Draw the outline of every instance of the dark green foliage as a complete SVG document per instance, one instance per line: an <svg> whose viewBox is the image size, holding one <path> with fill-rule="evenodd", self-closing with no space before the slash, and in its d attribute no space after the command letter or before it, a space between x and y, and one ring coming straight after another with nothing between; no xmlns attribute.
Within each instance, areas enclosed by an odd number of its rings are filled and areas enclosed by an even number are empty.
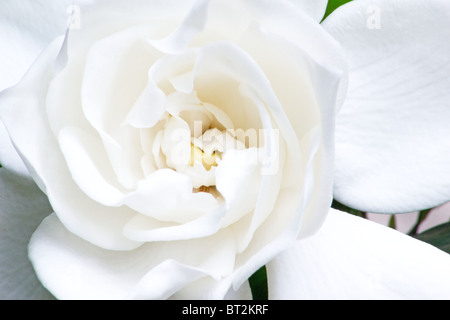
<svg viewBox="0 0 450 320"><path fill-rule="evenodd" d="M414 235L414 237L420 240L428 243L450 254L450 222L449 222L432 228L420 234Z"/></svg>
<svg viewBox="0 0 450 320"><path fill-rule="evenodd" d="M267 276L266 267L264 266L257 271L249 278L250 287L252 292L253 300L268 300L268 293Z"/></svg>

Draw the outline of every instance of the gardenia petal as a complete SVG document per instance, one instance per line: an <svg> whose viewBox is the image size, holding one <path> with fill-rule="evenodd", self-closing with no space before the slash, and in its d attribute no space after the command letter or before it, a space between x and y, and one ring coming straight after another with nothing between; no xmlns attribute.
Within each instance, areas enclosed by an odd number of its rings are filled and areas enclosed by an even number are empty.
<svg viewBox="0 0 450 320"><path fill-rule="evenodd" d="M221 222L227 213L226 205L222 204L219 206L211 210L206 214L198 218L183 224L167 223L141 215L137 215L126 224L123 232L128 238L137 241L148 241L146 242L157 241L190 240L191 239L204 238L215 234L221 227Z"/></svg>
<svg viewBox="0 0 450 320"><path fill-rule="evenodd" d="M301 172L299 164L309 162L304 157L311 154L317 152L315 165L321 168L321 176L317 177L316 186L320 186L321 190L317 194L327 194L332 186L331 178L333 167L329 159L333 158L334 114L333 108L339 103L340 95L345 87L341 72L334 69L330 64L322 65L310 57L307 51L296 43L267 31L253 24L244 34L239 44L252 55L271 82L271 86L280 101L288 120L280 114L284 114L278 110L273 112L278 115L279 127L288 147L286 151L288 155L285 166L285 170L288 174L283 178L283 187L287 187L292 184L296 185L305 177L305 172ZM321 195L320 203L320 209L314 205L314 211L308 211L304 217L301 235L306 236L312 234L319 227L328 211L329 203ZM289 127L292 125L296 137L291 133L287 134L285 130ZM334 50L333 46L324 41L324 45L330 52ZM290 90L286 83L287 82L299 89ZM315 150L311 149L318 145L322 140L322 145ZM316 129L320 122L321 132L317 132ZM278 56L276 61L267 57ZM331 94L324 95L323 91ZM336 57L340 54L337 50ZM294 148L298 145L299 149Z"/></svg>
<svg viewBox="0 0 450 320"><path fill-rule="evenodd" d="M140 213L162 221L167 221L181 223L185 223L201 216L216 208L218 204L214 197L210 194L201 192L197 193L192 193L193 185L188 176L169 169L162 169L156 171L146 178L140 181L137 189L126 196L124 200L125 204Z"/></svg>
<svg viewBox="0 0 450 320"><path fill-rule="evenodd" d="M149 40L149 43L156 47L159 50L165 53L172 54L182 51L187 47L192 37L201 31L206 26L208 15L208 7L210 0L197 0L194 5L186 16L182 23L175 31L165 38L157 40Z"/></svg>
<svg viewBox="0 0 450 320"><path fill-rule="evenodd" d="M69 18L69 12L72 2L71 0L27 0L21 1L5 0L0 3L0 46L2 49L0 63L0 91L15 84L23 75L42 50L57 36L65 32Z"/></svg>
<svg viewBox="0 0 450 320"><path fill-rule="evenodd" d="M216 185L217 189L224 198L227 208L227 214L223 223L225 227L241 219L243 215L250 213L255 207L260 189L261 182L262 178L261 173L261 167L258 160L258 149L253 148L242 150L232 150L228 151L217 168L216 173Z"/></svg>
<svg viewBox="0 0 450 320"><path fill-rule="evenodd" d="M54 214L46 218L32 237L29 248L29 256L43 284L61 299L131 299L135 298L150 299L168 299L179 289L178 296L187 296L191 299L222 299L228 290L230 282L207 281L230 272L234 265L235 254L233 237L225 231L216 234L208 239L193 240L149 243L133 251L123 252L105 250L90 244L70 233L59 221ZM185 286L190 282L196 283L196 279L204 283L201 291L195 290L195 286ZM178 280L172 281L166 276L173 275ZM70 290L67 289L70 282Z"/></svg>
<svg viewBox="0 0 450 320"><path fill-rule="evenodd" d="M346 58L338 42L326 32L324 32L323 27L319 24L301 9L307 6L313 8L317 2L317 7L323 7L323 0L308 1L311 3L306 6L307 0L302 1L292 0L282 0L278 1L264 0L248 0L246 1L234 0L218 1L213 1L210 5L211 16L215 17L208 22L220 30L221 38L225 40L238 41L241 36L248 27L256 22L267 32L279 35L293 43L301 44L303 50L321 64L326 65L338 70L346 71ZM338 95L339 107L345 97L346 87L345 74ZM205 39L200 37L199 39L193 38L192 45L201 45L204 41L215 40L207 38ZM233 17L233 23L230 23L229 17Z"/></svg>
<svg viewBox="0 0 450 320"><path fill-rule="evenodd" d="M134 215L132 211L125 208L114 208L101 206L88 198L76 185L66 182L71 180L71 175L66 166L62 154L59 150L56 139L48 125L47 119L40 108L44 108L40 101L44 99L46 90L54 70L54 63L61 47L62 39L58 38L41 54L40 58L28 72L26 76L20 84L1 93L2 103L1 119L8 129L17 149L28 168L35 181L47 195L53 208L71 231L79 234L101 247L119 250L128 250L138 247L141 243L129 240L123 236L122 229L126 222ZM33 131L32 135L28 134L29 130ZM107 225L101 221L108 221ZM17 112L18 108L22 112Z"/></svg>
<svg viewBox="0 0 450 320"><path fill-rule="evenodd" d="M320 22L324 16L327 5L328 4L328 0L313 0L315 1L307 0L289 0L294 6L298 6L301 10L303 10L308 14L315 20L318 22Z"/></svg>
<svg viewBox="0 0 450 320"><path fill-rule="evenodd" d="M238 22L239 13L247 17L243 20L241 28L248 28L248 15L257 17L256 21L262 26L264 31L271 34L275 34L292 43L300 45L303 51L313 58L319 64L342 72L337 98L336 109L340 108L345 98L347 89L347 60L340 44L332 37L327 32L323 32L323 27L307 15L303 10L299 10L293 5L286 4L286 1L254 0L248 0L244 6L240 0L231 7ZM292 4L295 0L287 0ZM236 23L236 28L240 24ZM242 4L243 8L239 8ZM322 2L318 0L317 3ZM219 8L225 10L225 8Z"/></svg>
<svg viewBox="0 0 450 320"><path fill-rule="evenodd" d="M412 238L395 230L364 219L332 209L323 227L313 236L298 242L295 246L280 255L267 265L270 299L450 299L450 255L430 245Z"/></svg>
<svg viewBox="0 0 450 320"><path fill-rule="evenodd" d="M147 48L143 42L144 37L142 28L131 28L114 34L98 41L90 48L84 67L84 75L82 81L81 93L82 97L81 102L82 109L89 122L101 136L106 148L110 161L119 180L124 187L131 189L135 187L135 182L144 175L139 164L142 154L136 144L129 141L139 141L139 131L132 127L123 125L124 120L133 104L141 104L146 102L150 99L158 101L153 112L161 117L162 113L157 111L159 106L165 102L157 90L148 90L141 94L146 85L147 71L154 62L156 58ZM156 123L156 118L152 124Z"/></svg>
<svg viewBox="0 0 450 320"><path fill-rule="evenodd" d="M103 148L103 146L100 140L94 135L89 134L76 127L66 127L61 130L58 138L62 153L63 153L72 176L77 185L92 199L104 205L111 206L120 206L124 194L119 188L114 186L111 181L114 181L114 173L109 165L107 167L108 160L104 152L97 152ZM101 194L97 190L102 190Z"/></svg>
<svg viewBox="0 0 450 320"><path fill-rule="evenodd" d="M29 175L28 169L27 169L19 155L13 145L9 135L4 125L0 121L0 165L3 167L25 176Z"/></svg>
<svg viewBox="0 0 450 320"><path fill-rule="evenodd" d="M391 213L409 212L433 207L450 200L450 154L442 151L450 149L450 127L447 122L450 117L450 94L448 89L450 85L449 42L442 40L450 38L450 2L443 0L381 0L374 3L369 0L360 0L345 4L325 20L324 26L341 44L347 53L350 71L350 79L348 95L344 106L337 118L336 149L335 198L346 205L363 211Z"/></svg>

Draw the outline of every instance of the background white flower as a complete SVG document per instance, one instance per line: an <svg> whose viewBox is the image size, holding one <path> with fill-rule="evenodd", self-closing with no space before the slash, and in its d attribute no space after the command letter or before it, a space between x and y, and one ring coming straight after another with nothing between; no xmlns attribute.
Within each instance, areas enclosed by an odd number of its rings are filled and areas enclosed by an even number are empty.
<svg viewBox="0 0 450 320"><path fill-rule="evenodd" d="M355 1L341 7L323 23L324 27L340 42L347 54L351 76L345 105L338 116L337 129L335 197L342 202L354 208L369 212L399 213L430 208L450 200L450 170L447 151L450 147L450 128L447 124L450 111L448 99L450 66L450 48L444 39L449 39L449 1L416 1L400 0L392 1L378 0L373 3L369 1ZM365 25L372 12L366 12L371 5L377 5L380 11L381 29L370 29Z"/></svg>

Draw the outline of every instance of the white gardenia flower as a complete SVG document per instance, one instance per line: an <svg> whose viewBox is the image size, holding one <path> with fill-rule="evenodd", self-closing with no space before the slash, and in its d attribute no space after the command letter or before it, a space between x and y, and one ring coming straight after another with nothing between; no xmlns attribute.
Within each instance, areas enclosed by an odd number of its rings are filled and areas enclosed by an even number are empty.
<svg viewBox="0 0 450 320"><path fill-rule="evenodd" d="M202 1L134 1L101 2L83 8L80 28L69 28L67 34L52 41L18 85L2 93L2 119L16 147L40 188L47 195L54 212L42 222L30 241L29 256L42 283L58 298L136 298L155 299L178 298L223 298L231 287L236 291L259 268L295 242L297 238L313 234L322 223L331 203L335 104L341 74L334 60L344 64L339 45L314 21L298 8L288 3L283 5L266 3L264 9L258 1ZM301 48L304 37L292 32L292 24L319 35L312 48ZM320 44L328 54L316 57L310 51ZM285 15L292 22L279 25L278 13ZM99 259L105 262L94 267L88 262ZM76 283L74 291L63 279ZM60 245L74 235L69 245ZM64 266L58 266L54 260L64 261ZM61 232L72 233L60 239Z"/></svg>
<svg viewBox="0 0 450 320"><path fill-rule="evenodd" d="M2 89L17 83L39 51L45 48L18 84L0 93L0 117L27 170L2 135L0 180L4 194L0 214L5 228L29 232L19 240L4 231L0 236L1 272L9 275L0 281L0 295L6 297L39 298L47 296L23 260L7 261L11 248L25 248L30 235L39 224L29 243L29 257L39 280L58 299L213 299L249 297L247 278L264 264L268 264L270 298L450 298L450 257L443 252L385 227L329 209L332 200L335 139L336 130L336 172L335 193L339 199L361 208L404 209L404 201L415 209L450 199L450 195L443 192L450 182L450 175L443 174L433 180L418 175L398 203L393 197L378 202L389 174L401 179L432 164L422 160L400 171L391 161L412 144L421 146L437 136L450 137L443 120L449 111L445 90L424 85L444 81L441 76L450 73L449 66L441 67L446 46L431 53L419 46L411 54L412 60L391 57L398 47L389 48L389 32L394 32L393 45L405 46L393 19L401 13L406 27L417 10L403 10L406 1L379 1L379 5L390 10L383 23L384 33L368 33L366 19L362 27L360 14L369 2L362 0L344 6L320 25L327 1L297 1L217 0L183 1L141 0L91 1L69 6L75 15L64 35L67 1L25 1L22 8L12 1L2 2L1 24L15 32L0 33L0 44L14 40L17 45L1 54L0 71L12 76L1 78ZM411 110L417 111L427 101L437 112L431 132L397 148L380 143L385 133L395 141L426 115L414 113L396 132L394 120ZM432 10L434 25L416 35L437 47L441 35L428 36L436 25L445 34L450 6L443 1L411 1ZM365 121L372 159L386 161L376 181L372 178L374 162L355 165L354 150L364 153L365 142L352 135L360 129L360 121ZM16 27L39 8L49 25L30 34ZM426 80L398 85L413 75L428 75L429 68L439 70ZM358 44L367 38L385 45L379 52ZM402 61L402 75L387 72L396 61ZM429 185L433 186L421 202L415 191ZM419 99L407 100L411 90L423 89ZM384 66L381 72L364 71L372 63ZM362 116L355 102L368 106L369 114ZM375 188L376 205L363 192ZM386 187L401 193L404 183ZM425 56L432 60L422 65L415 60ZM397 85L399 91L386 92L381 89ZM356 42L348 30L358 30ZM29 174L45 195L28 179ZM407 156L419 154L414 148Z"/></svg>

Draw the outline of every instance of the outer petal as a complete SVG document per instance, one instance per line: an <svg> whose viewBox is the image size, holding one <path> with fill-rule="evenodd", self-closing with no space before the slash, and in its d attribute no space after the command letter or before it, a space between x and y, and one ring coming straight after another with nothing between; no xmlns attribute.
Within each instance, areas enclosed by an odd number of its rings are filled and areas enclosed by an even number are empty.
<svg viewBox="0 0 450 320"><path fill-rule="evenodd" d="M230 289L227 294L224 298L224 300L252 300L252 295L251 290L249 284L249 282L246 282L237 290Z"/></svg>
<svg viewBox="0 0 450 320"><path fill-rule="evenodd" d="M69 18L70 6L73 0L25 0L21 1L9 0L5 0L0 2L0 46L2 49L0 53L0 90L15 84L22 76L45 46L56 36L65 32Z"/></svg>
<svg viewBox="0 0 450 320"><path fill-rule="evenodd" d="M38 55L56 36L64 33L70 21L71 15L76 12L76 6L91 2L88 0L24 0L20 1L10 0L5 0L0 2L0 46L2 49L0 53L0 91L17 83L25 73ZM28 174L17 154L10 144L8 134L0 134L0 163L5 167L23 174ZM4 131L3 126L0 130Z"/></svg>
<svg viewBox="0 0 450 320"><path fill-rule="evenodd" d="M351 2L341 7L325 20L324 26L343 46L348 55L350 74L348 97L338 117L336 139L336 155L335 196L340 202L363 211L392 213L414 211L435 206L450 199L450 178L449 153L445 151L450 149L450 90L450 43L450 2L443 0L381 0L372 5L373 1L361 0Z"/></svg>
<svg viewBox="0 0 450 320"><path fill-rule="evenodd" d="M450 299L450 255L427 244L414 239L397 231L367 220L332 209L324 225L317 234L310 238L300 241L291 249L274 259L268 266L269 293L272 299Z"/></svg>
<svg viewBox="0 0 450 320"><path fill-rule="evenodd" d="M101 249L85 241L71 233L61 224L56 215L52 214L43 221L31 239L29 249L29 256L41 281L58 299L167 299L176 293L175 298L183 297L191 299L223 299L232 281L225 279L218 281L222 276L231 272L234 266L235 246L232 234L223 231L205 240L176 241L148 243L132 251L122 252Z"/></svg>
<svg viewBox="0 0 450 320"><path fill-rule="evenodd" d="M15 149L12 143L8 133L6 129L2 123L0 123L0 163L2 167L8 168L8 169L26 176L28 175L28 171L24 165L22 160Z"/></svg>
<svg viewBox="0 0 450 320"><path fill-rule="evenodd" d="M4 168L0 168L0 226L0 299L48 299L52 297L42 286L39 282L31 265L28 258L27 247L31 235L44 217L51 212L51 208L46 197L31 179L16 174Z"/></svg>
<svg viewBox="0 0 450 320"><path fill-rule="evenodd" d="M30 70L24 80L17 86L2 92L1 96L0 115L22 157L29 168L34 179L49 198L53 208L64 220L66 225L98 245L111 249L123 250L134 249L141 244L125 238L122 233L123 226L133 216L133 212L124 208L106 208L88 199L74 184L70 183L71 178L56 144L56 140L52 135L45 117L39 109L43 106L39 103L44 100L46 88L55 68L54 63L61 46L61 39L56 39L42 54L39 60ZM105 225L97 222L108 218L109 223Z"/></svg>
<svg viewBox="0 0 450 320"><path fill-rule="evenodd" d="M297 6L302 10L303 10L312 17L312 18L318 22L320 22L324 16L328 2L328 0L289 0L292 4Z"/></svg>
<svg viewBox="0 0 450 320"><path fill-rule="evenodd" d="M306 5L307 1L287 0L274 1L268 0L247 0L243 1L230 0L226 1L216 1L210 4L212 12L219 12L213 17L218 20L225 19L230 16L235 17L232 24L227 21L221 24L227 26L226 34L235 34L242 35L242 31L248 28L249 23L253 21L257 21L265 32L276 34L281 36L286 40L300 45L303 51L312 57L319 63L337 70L342 70L344 73L339 89L337 106L340 107L345 97L347 86L347 67L345 58L343 51L338 42L325 31L321 25L302 10L308 6L314 8L312 4ZM320 3L321 1L312 0L309 2L316 2Z"/></svg>

